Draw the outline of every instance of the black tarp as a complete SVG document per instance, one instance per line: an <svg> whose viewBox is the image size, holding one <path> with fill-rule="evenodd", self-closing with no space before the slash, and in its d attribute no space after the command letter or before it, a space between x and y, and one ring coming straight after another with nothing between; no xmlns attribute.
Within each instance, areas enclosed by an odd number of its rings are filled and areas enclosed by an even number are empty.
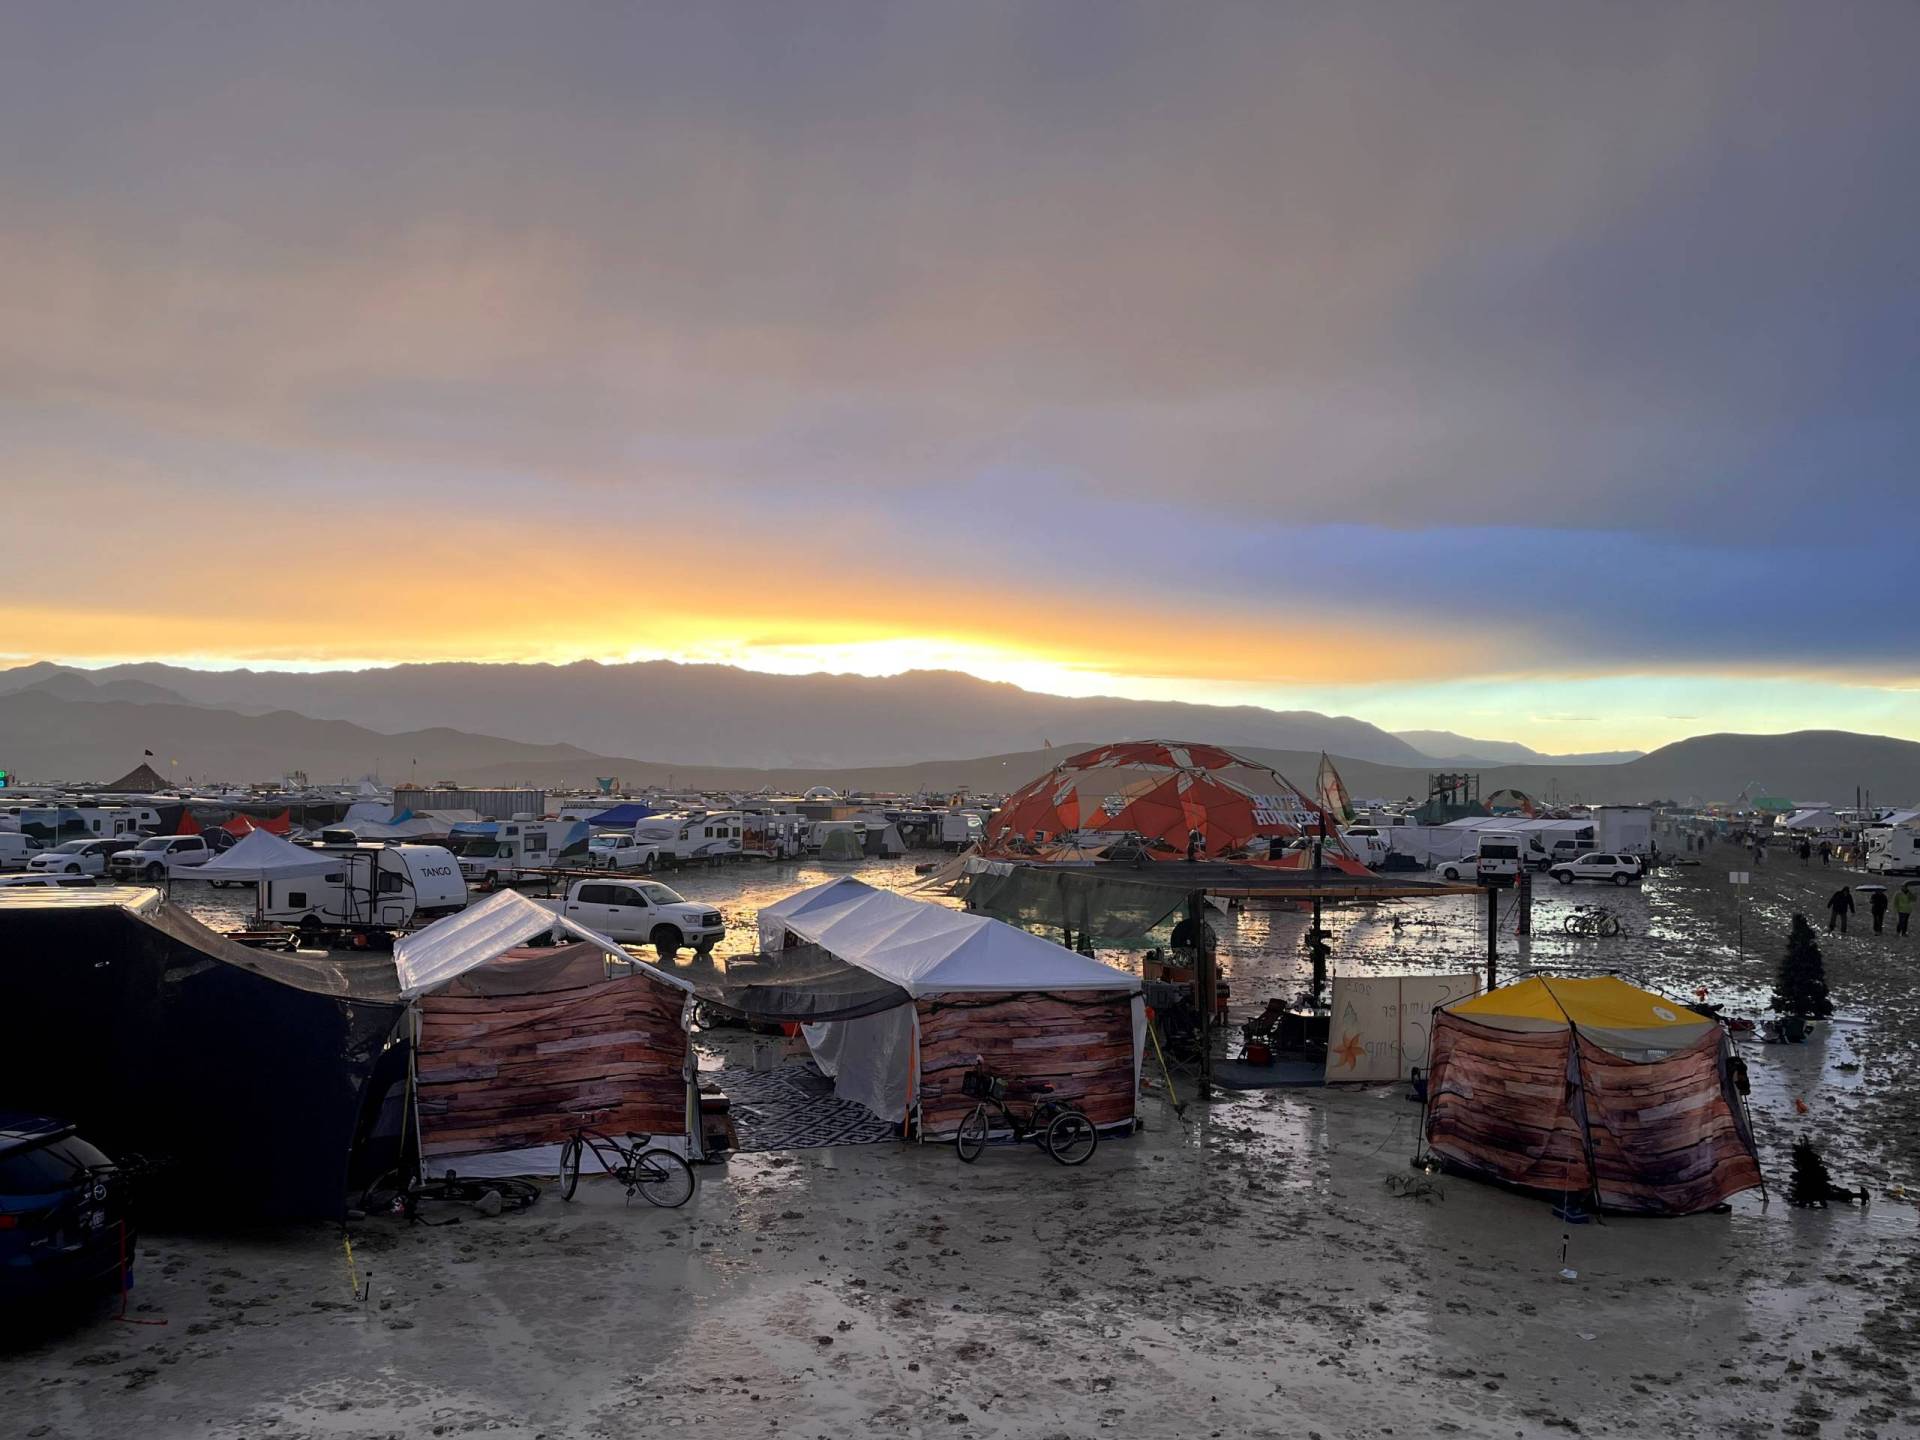
<svg viewBox="0 0 1920 1440"><path fill-rule="evenodd" d="M311 958L255 951L223 939L146 889L0 891L0 1104L67 1119L110 1154L169 1162L152 1193L170 1209L185 1204L202 1219L338 1216L355 1182L353 1152L379 1101L369 1083L377 1067L393 1070L403 1015L390 956Z"/></svg>
<svg viewBox="0 0 1920 1440"><path fill-rule="evenodd" d="M911 997L902 987L841 960L817 946L794 943L775 954L748 960L729 960L723 975L694 982L698 999L757 1021L818 1023L859 1018L911 1003Z"/></svg>

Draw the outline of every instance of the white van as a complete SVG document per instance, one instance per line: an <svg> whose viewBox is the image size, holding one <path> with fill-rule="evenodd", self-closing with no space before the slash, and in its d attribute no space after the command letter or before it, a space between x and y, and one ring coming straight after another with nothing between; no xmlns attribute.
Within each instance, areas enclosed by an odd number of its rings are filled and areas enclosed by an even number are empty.
<svg viewBox="0 0 1920 1440"><path fill-rule="evenodd" d="M17 832L0 833L0 871L27 868L46 848L40 840L32 836Z"/></svg>
<svg viewBox="0 0 1920 1440"><path fill-rule="evenodd" d="M1528 837L1518 832L1502 831L1480 831L1475 862L1475 878L1482 885L1515 884L1522 869L1528 863Z"/></svg>
<svg viewBox="0 0 1920 1440"><path fill-rule="evenodd" d="M261 913L266 920L310 928L325 927L399 929L461 910L469 902L466 884L451 852L442 846L358 842L315 846L316 853L339 860L337 869L317 874L261 882Z"/></svg>
<svg viewBox="0 0 1920 1440"><path fill-rule="evenodd" d="M1340 833L1350 849L1367 867L1377 869L1385 862L1392 850L1390 838L1381 832L1380 828L1370 824L1360 824L1343 828Z"/></svg>

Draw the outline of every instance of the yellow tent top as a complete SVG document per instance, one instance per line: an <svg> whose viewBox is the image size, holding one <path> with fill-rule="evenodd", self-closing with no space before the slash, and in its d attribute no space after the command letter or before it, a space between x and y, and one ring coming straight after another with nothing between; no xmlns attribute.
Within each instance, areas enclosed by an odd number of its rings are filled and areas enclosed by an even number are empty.
<svg viewBox="0 0 1920 1440"><path fill-rule="evenodd" d="M1588 978L1533 977L1445 1007L1451 1013L1482 1023L1523 1022L1523 1029L1546 1028L1571 1023L1587 1030L1640 1031L1674 1027L1691 1027L1711 1023L1707 1017L1612 976Z"/></svg>

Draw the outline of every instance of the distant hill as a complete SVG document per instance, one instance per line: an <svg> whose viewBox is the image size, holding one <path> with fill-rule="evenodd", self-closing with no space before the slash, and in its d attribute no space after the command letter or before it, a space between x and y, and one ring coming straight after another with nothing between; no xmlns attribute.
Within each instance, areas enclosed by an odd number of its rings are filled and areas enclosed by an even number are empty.
<svg viewBox="0 0 1920 1440"><path fill-rule="evenodd" d="M1109 737L1203 736L1225 744L1320 750L1392 764L1421 765L1425 759L1413 746L1364 721L1312 712L1044 695L951 672L916 672L884 678L820 674L786 677L722 666L651 662L617 665L580 662L568 665L447 663L344 672L200 671L157 664L126 665L80 674L94 684L141 682L193 703L246 712L282 710L394 732L441 726L532 743L565 742L599 754L662 756L683 764L800 768L903 764L929 759L1030 750L1075 734ZM0 673L0 695L73 671L41 663Z"/></svg>
<svg viewBox="0 0 1920 1440"><path fill-rule="evenodd" d="M1438 764L1522 764L1537 763L1567 765L1616 764L1638 758L1647 752L1636 750L1627 750L1549 755L1517 742L1476 739L1443 730L1405 730L1392 733Z"/></svg>
<svg viewBox="0 0 1920 1440"><path fill-rule="evenodd" d="M608 761L567 745L533 745L439 728L385 735L346 722L318 720L284 711L255 716L191 705L68 699L35 686L0 697L0 765L28 783L71 781L105 782L122 775L152 750L159 773L245 783L275 780L298 768L317 782L333 782L379 771L389 780L433 779L490 766L575 766L588 784L592 774L609 774Z"/></svg>

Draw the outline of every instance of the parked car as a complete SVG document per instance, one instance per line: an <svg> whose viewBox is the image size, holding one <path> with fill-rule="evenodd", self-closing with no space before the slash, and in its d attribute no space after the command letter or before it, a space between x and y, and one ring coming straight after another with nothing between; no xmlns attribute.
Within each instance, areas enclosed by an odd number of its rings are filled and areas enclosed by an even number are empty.
<svg viewBox="0 0 1920 1440"><path fill-rule="evenodd" d="M1551 872L1553 878L1563 884L1570 884L1577 880L1586 880L1612 883L1621 887L1641 878L1643 866L1635 856L1606 853L1589 853L1577 857L1573 860L1555 865Z"/></svg>
<svg viewBox="0 0 1920 1440"><path fill-rule="evenodd" d="M79 1294L92 1287L117 1286L124 1253L130 1265L135 1239L126 1203L127 1188L115 1164L97 1148L79 1137L73 1125L39 1115L0 1112L0 1314L9 1311L19 1300Z"/></svg>
<svg viewBox="0 0 1920 1440"><path fill-rule="evenodd" d="M701 953L709 952L726 933L722 914L708 906L690 903L671 888L656 881L611 882L584 880L573 883L561 907L565 916L622 943L652 943L662 959L671 959L683 945L691 945Z"/></svg>
<svg viewBox="0 0 1920 1440"><path fill-rule="evenodd" d="M80 874L98 876L105 873L108 856L128 847L125 838L98 839L94 838L68 841L34 856L27 866L29 872L47 872L71 875Z"/></svg>
<svg viewBox="0 0 1920 1440"><path fill-rule="evenodd" d="M660 847L656 844L637 841L633 836L624 834L603 834L593 836L588 844L587 868L618 871L655 871L659 862Z"/></svg>
<svg viewBox="0 0 1920 1440"><path fill-rule="evenodd" d="M164 878L175 869L204 865L214 853L201 835L173 835L146 838L130 849L117 850L107 858L107 872L117 877L140 877L152 880Z"/></svg>
<svg viewBox="0 0 1920 1440"><path fill-rule="evenodd" d="M19 832L0 832L0 871L26 868L46 847L36 837Z"/></svg>

